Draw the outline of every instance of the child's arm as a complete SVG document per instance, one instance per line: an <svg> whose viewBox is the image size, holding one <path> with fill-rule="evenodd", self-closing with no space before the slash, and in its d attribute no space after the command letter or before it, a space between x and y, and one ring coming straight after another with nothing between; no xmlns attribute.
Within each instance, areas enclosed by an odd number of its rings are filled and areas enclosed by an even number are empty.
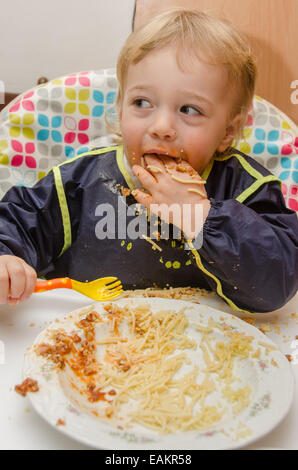
<svg viewBox="0 0 298 470"><path fill-rule="evenodd" d="M264 312L274 310L281 307L296 293L298 286L298 220L296 214L286 208L278 181L264 185L242 204L234 199L211 201L210 209L203 225L203 243L201 248L192 250L198 267L204 274L209 285L236 310L243 310ZM158 199L160 204L160 189L146 170L136 167L135 172L145 187L152 194L152 198L138 191L136 195L137 200L146 206ZM163 195L163 202L172 201L178 193L175 181L170 191ZM157 173L153 178L160 180L161 176ZM180 192L178 201L182 202ZM202 197L202 204L206 200Z"/></svg>
<svg viewBox="0 0 298 470"><path fill-rule="evenodd" d="M12 304L27 298L33 293L36 278L36 272L42 272L59 254L63 245L63 226L61 218L57 194L52 173L49 174L32 188L20 187L12 187L0 202L0 304L8 301Z"/></svg>
<svg viewBox="0 0 298 470"><path fill-rule="evenodd" d="M297 215L286 208L278 181L263 185L246 203L239 202L235 199L212 201L209 216L204 226L202 247L198 250L193 250L198 268L207 270L209 283L229 304L233 309L257 312L269 312L280 308L290 300L297 292L298 284L298 220Z"/></svg>

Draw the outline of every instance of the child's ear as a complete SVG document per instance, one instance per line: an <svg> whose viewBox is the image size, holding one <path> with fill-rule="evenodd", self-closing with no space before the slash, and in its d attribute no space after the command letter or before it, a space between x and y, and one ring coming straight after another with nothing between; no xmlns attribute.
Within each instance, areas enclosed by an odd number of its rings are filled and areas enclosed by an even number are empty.
<svg viewBox="0 0 298 470"><path fill-rule="evenodd" d="M217 148L217 151L222 153L223 152L231 145L237 134L239 130L242 118L242 114L237 114L229 123L226 129L226 131L225 135Z"/></svg>

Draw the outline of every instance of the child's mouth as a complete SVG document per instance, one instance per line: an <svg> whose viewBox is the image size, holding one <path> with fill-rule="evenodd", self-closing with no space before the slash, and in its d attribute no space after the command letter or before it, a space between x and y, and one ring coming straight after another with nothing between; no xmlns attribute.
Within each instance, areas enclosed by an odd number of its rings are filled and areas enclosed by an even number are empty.
<svg viewBox="0 0 298 470"><path fill-rule="evenodd" d="M153 151L146 151L143 155L144 158L148 156L160 158L162 159L162 158L166 157L175 159L182 158L181 155L177 155L177 154L178 153L174 152L159 150Z"/></svg>

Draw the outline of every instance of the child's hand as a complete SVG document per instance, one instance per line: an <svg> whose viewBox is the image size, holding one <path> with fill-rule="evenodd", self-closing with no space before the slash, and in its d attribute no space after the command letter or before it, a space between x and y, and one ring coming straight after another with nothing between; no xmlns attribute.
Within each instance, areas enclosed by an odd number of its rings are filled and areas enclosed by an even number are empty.
<svg viewBox="0 0 298 470"><path fill-rule="evenodd" d="M10 255L2 255L0 258L0 304L4 304L8 302L12 305L16 305L20 301L28 299L34 290L37 277L35 270L25 262L25 261L18 257Z"/></svg>
<svg viewBox="0 0 298 470"><path fill-rule="evenodd" d="M155 208L151 205L167 205L164 208L160 207L158 211L159 216L168 223L172 223L179 227L185 234L189 238L195 238L201 230L209 212L210 208L210 202L207 197L206 191L202 180L198 173L185 161L176 160L165 156L161 158L152 155L144 157L146 169L138 165L133 166L133 171L140 181L144 188L150 192L150 194L140 190L136 190L134 194L137 201L153 212L157 213ZM174 204L179 206L176 218L173 211L169 211L168 207ZM201 206L202 211L196 213L196 206Z"/></svg>

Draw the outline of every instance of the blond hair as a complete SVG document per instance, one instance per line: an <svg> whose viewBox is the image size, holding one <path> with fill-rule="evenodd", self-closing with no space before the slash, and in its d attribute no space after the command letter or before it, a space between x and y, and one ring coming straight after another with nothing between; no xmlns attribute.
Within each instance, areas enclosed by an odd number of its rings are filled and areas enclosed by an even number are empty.
<svg viewBox="0 0 298 470"><path fill-rule="evenodd" d="M254 59L246 40L227 23L197 10L181 8L172 8L155 17L132 33L127 39L120 53L117 64L118 93L117 104L119 108L122 102L128 69L131 64L137 64L149 53L155 49L173 45L177 47L177 64L182 68L187 66L187 59L192 55L200 60L207 60L210 64L223 66L227 70L230 87L235 87L237 99L231 113L233 117L240 114L241 118L238 131L239 138L246 122L248 111L254 95L256 75L256 67Z"/></svg>

